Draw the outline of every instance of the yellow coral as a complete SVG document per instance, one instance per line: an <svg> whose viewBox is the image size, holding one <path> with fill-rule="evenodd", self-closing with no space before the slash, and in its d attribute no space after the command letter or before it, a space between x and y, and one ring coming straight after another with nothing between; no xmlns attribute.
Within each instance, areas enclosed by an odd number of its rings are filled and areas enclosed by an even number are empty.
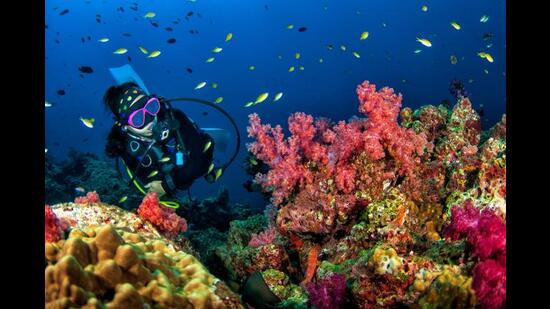
<svg viewBox="0 0 550 309"><path fill-rule="evenodd" d="M197 259L186 253L176 251L161 240L148 240L138 235L117 229L110 225L83 230L74 229L67 240L46 244L45 257L50 264L45 270L46 294L46 308L70 308L74 307L91 308L141 308L145 306L169 308L243 308L235 294L231 300L225 292L223 299L215 294L219 281L209 273ZM114 292L114 297L109 296L110 291Z"/></svg>
<svg viewBox="0 0 550 309"><path fill-rule="evenodd" d="M372 267L374 267L375 273L380 275L385 274L392 274L401 268L404 259L398 256L396 250L390 247L384 247L380 246L375 249L370 261L372 263Z"/></svg>

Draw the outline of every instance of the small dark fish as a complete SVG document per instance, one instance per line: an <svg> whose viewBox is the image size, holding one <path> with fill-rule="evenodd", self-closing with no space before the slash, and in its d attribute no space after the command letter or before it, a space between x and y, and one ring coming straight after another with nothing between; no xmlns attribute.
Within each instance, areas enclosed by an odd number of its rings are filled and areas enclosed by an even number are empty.
<svg viewBox="0 0 550 309"><path fill-rule="evenodd" d="M58 44L60 44L60 41L57 39L54 41Z"/></svg>
<svg viewBox="0 0 550 309"><path fill-rule="evenodd" d="M88 66L82 66L77 69L80 71L80 72L89 74L93 73L93 71L92 67Z"/></svg>
<svg viewBox="0 0 550 309"><path fill-rule="evenodd" d="M176 39L175 38L171 38L167 40L167 43L172 44L176 43Z"/></svg>
<svg viewBox="0 0 550 309"><path fill-rule="evenodd" d="M490 32L483 34L482 38L485 42L486 41L492 38L493 36L494 35Z"/></svg>
<svg viewBox="0 0 550 309"><path fill-rule="evenodd" d="M89 138L85 138L81 141L85 142L89 141Z"/></svg>
<svg viewBox="0 0 550 309"><path fill-rule="evenodd" d="M192 29L188 31L192 34L194 34L194 30Z"/></svg>
<svg viewBox="0 0 550 309"><path fill-rule="evenodd" d="M59 15L63 16L64 15L68 13L69 13L69 9L66 9L62 11L62 13L61 11Z"/></svg>
<svg viewBox="0 0 550 309"><path fill-rule="evenodd" d="M99 23L101 23L101 20L98 18L96 18L96 22Z"/></svg>
<svg viewBox="0 0 550 309"><path fill-rule="evenodd" d="M96 14L97 19L98 18L101 18L101 15L100 14Z"/></svg>
<svg viewBox="0 0 550 309"><path fill-rule="evenodd" d="M297 30L300 32L305 32L307 29L307 27L301 27Z"/></svg>
<svg viewBox="0 0 550 309"><path fill-rule="evenodd" d="M484 116L484 109L485 108L481 107L476 110L479 116L482 117Z"/></svg>
<svg viewBox="0 0 550 309"><path fill-rule="evenodd" d="M154 27L158 27L159 26L158 23L154 22L151 22L151 23Z"/></svg>
<svg viewBox="0 0 550 309"><path fill-rule="evenodd" d="M171 23L176 24L180 23L178 22L180 21L174 21Z"/></svg>
<svg viewBox="0 0 550 309"><path fill-rule="evenodd" d="M189 73L192 73L194 71L192 69L188 67L187 69L186 67L186 71Z"/></svg>
<svg viewBox="0 0 550 309"><path fill-rule="evenodd" d="M61 89L57 91L57 94L61 96L65 95L67 93L62 89Z"/></svg>
<svg viewBox="0 0 550 309"><path fill-rule="evenodd" d="M54 11L58 9L58 7L54 7L53 9Z"/></svg>
<svg viewBox="0 0 550 309"><path fill-rule="evenodd" d="M48 29L48 25L46 23L45 28L46 29Z"/></svg>
<svg viewBox="0 0 550 309"><path fill-rule="evenodd" d="M267 4L265 5L264 6L265 10L269 10L269 8Z"/></svg>
<svg viewBox="0 0 550 309"><path fill-rule="evenodd" d="M87 36L88 41L91 40L91 36Z"/></svg>
<svg viewBox="0 0 550 309"><path fill-rule="evenodd" d="M208 112L202 112L203 117L204 116L207 116L208 114Z"/></svg>
<svg viewBox="0 0 550 309"><path fill-rule="evenodd" d="M139 10L138 9L137 7L131 7L129 8L135 11Z"/></svg>
<svg viewBox="0 0 550 309"><path fill-rule="evenodd" d="M84 78L84 75L83 74L79 74L80 78Z"/></svg>
<svg viewBox="0 0 550 309"><path fill-rule="evenodd" d="M132 60L132 59L129 55L127 58L130 63Z"/></svg>
<svg viewBox="0 0 550 309"><path fill-rule="evenodd" d="M85 38L83 36L81 39L82 44L83 43L85 42Z"/></svg>
<svg viewBox="0 0 550 309"><path fill-rule="evenodd" d="M132 35L129 33L123 33L122 35L126 37L130 37Z"/></svg>
<svg viewBox="0 0 550 309"><path fill-rule="evenodd" d="M190 17L191 16L195 13L193 11L189 11L186 16Z"/></svg>
<svg viewBox="0 0 550 309"><path fill-rule="evenodd" d="M165 28L166 31L171 31L169 32L173 31L173 28L169 27L168 27Z"/></svg>
<svg viewBox="0 0 550 309"><path fill-rule="evenodd" d="M119 7L118 10L118 11L123 12L124 12L124 8L123 7Z"/></svg>

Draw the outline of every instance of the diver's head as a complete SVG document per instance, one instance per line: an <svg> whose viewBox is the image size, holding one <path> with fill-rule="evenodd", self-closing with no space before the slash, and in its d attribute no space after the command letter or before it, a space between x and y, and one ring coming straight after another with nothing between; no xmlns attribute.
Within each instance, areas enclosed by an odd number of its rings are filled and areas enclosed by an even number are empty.
<svg viewBox="0 0 550 309"><path fill-rule="evenodd" d="M124 130L143 136L152 136L153 132L152 129L155 124L157 119L157 115L160 111L161 107L159 100L155 97L148 96L137 84L130 82L118 86L114 86L109 88L104 96L104 103L111 111Z"/></svg>

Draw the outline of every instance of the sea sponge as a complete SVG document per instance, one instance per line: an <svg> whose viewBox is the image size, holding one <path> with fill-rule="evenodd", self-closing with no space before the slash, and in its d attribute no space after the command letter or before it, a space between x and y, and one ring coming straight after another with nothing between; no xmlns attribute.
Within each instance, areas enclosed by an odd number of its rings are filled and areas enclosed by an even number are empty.
<svg viewBox="0 0 550 309"><path fill-rule="evenodd" d="M145 308L243 308L238 297L228 292L223 283L210 274L198 260L189 254L175 250L160 239L148 239L109 225L84 229L74 229L69 235L68 239L46 244L46 259L49 263L45 271L46 308ZM216 293L218 289L224 294L220 298Z"/></svg>

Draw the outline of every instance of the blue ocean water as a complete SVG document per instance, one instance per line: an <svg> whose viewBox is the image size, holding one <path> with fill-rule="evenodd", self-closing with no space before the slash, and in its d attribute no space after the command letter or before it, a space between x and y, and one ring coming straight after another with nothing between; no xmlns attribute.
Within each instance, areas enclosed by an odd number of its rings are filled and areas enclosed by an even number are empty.
<svg viewBox="0 0 550 309"><path fill-rule="evenodd" d="M453 78L463 80L475 107L484 106L484 129L488 128L498 121L506 108L506 28L505 1L489 0L438 1L358 0L321 0L235 1L181 0L113 1L81 0L75 1L47 0L45 4L46 100L55 105L46 109L45 139L48 155L62 160L70 148L103 156L106 137L113 123L112 118L102 105L102 95L114 82L107 69L129 63L141 76L151 92L167 97L193 97L213 101L221 95L225 99L219 105L232 115L241 130L241 151L235 162L216 184L211 185L199 178L192 189L193 194L203 197L217 192L222 185L230 189L232 201L254 203L260 200L260 195L247 193L241 185L248 177L240 165L246 154L245 143L250 141L246 136L247 114L257 112L264 122L286 126L289 113L300 111L337 120L346 120L357 113L356 86L366 79L380 87L388 85L404 95L403 105L414 108L427 104L439 104L442 99L452 99L447 87ZM233 132L227 119L211 108L191 103L175 103L202 127L220 127ZM246 102L253 101L261 92L270 92L270 97L264 102L249 108L242 107ZM160 57L148 58L137 47L161 51ZM78 117L95 118L94 129L86 128ZM490 53L495 60L492 64L476 55L482 51ZM433 45L429 48L415 41L417 37L429 39ZM89 66L94 69L92 74L81 73L78 68L82 66ZM274 103L270 101L276 92L284 92L282 99ZM230 144L227 153L216 155L222 161L229 156L234 144ZM122 56L112 53L119 48L127 48L128 52ZM358 40L363 30L370 32L367 40ZM195 86L202 81L208 82L206 87L194 91ZM456 31L450 24L451 20L458 22L462 28ZM450 55L456 55L458 63L454 65L450 63ZM143 18L147 12L155 12L155 18ZM482 15L490 16L486 23L479 22ZM225 43L225 35L233 32L233 38ZM211 51L216 46L224 50L216 54ZM493 36L488 40L481 39L487 32ZM97 42L103 37L111 39L105 43ZM216 60L206 64L206 59L213 56ZM288 73L289 66L295 66L295 72ZM353 56L353 50L360 54L360 59ZM425 12L420 9L424 4L429 9ZM216 89L211 87L212 82L219 84ZM166 42L172 38L177 41L173 44ZM346 51L340 50L340 45L346 45ZM59 95L58 90L64 90L66 95Z"/></svg>

